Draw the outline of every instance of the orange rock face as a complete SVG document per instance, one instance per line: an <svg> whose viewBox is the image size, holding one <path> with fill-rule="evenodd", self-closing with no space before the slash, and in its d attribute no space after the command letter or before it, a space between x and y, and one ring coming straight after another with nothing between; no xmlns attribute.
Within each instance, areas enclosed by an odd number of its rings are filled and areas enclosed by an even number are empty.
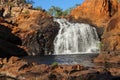
<svg viewBox="0 0 120 80"><path fill-rule="evenodd" d="M14 19L14 22L18 25L12 29L12 33L16 35L17 36L19 36L22 41L22 46L25 46L26 48L26 53L27 51L29 55L38 55L43 54L41 55L47 54L53 50L53 43L55 36L56 36L59 29L59 27L58 23L54 22L52 17L49 15L44 11L27 9L23 9L21 13L22 14L18 14L20 15Z"/></svg>
<svg viewBox="0 0 120 80"><path fill-rule="evenodd" d="M103 36L103 44L104 42L106 49L105 47L105 52L106 50L110 52L111 51L116 51L120 52L120 13L119 15L120 11L117 12L119 13L114 14L116 15L112 17L109 21L107 25L106 30Z"/></svg>
<svg viewBox="0 0 120 80"><path fill-rule="evenodd" d="M95 62L104 62L105 58L107 61L107 62L118 63L120 62L120 53L119 55L120 51L120 2L119 4L118 0L86 0L79 6L78 6L72 10L70 15L76 20L79 22L79 21L83 21L97 26L98 28L100 27L104 27L104 32L102 36L100 35L102 43L101 42L102 46L101 46L102 48L101 53L102 53L104 54L100 54L95 60Z"/></svg>
<svg viewBox="0 0 120 80"><path fill-rule="evenodd" d="M59 24L53 21L53 17L49 16L46 11L38 10L34 10L26 8L25 7L22 9L19 7L12 7L11 12L13 13L7 17L5 15L3 19L3 12L6 13L6 9L5 8L5 12L1 9L0 12L1 12L0 15L0 44L1 42L0 49L1 50L0 53L1 53L0 57L7 57L12 55L13 56L20 56L17 54L24 55L26 53L29 55L38 55L42 54L43 55L53 51L53 43L54 39L58 32L59 28ZM25 51L23 51L24 49ZM24 53L22 52L26 52Z"/></svg>
<svg viewBox="0 0 120 80"><path fill-rule="evenodd" d="M105 29L104 33L102 37L102 44L103 44L102 48L102 52L100 52L104 54L101 54L97 57L99 58L96 58L95 62L102 62L103 60L103 56L107 56L104 58L109 62L116 63L120 63L120 10L118 10L118 11L108 22ZM120 5L119 8L117 9L120 9Z"/></svg>
<svg viewBox="0 0 120 80"><path fill-rule="evenodd" d="M6 58L4 59L0 59L0 71L1 77L0 75L0 80L32 80L30 79L36 80L34 79L43 80L60 80L58 79L63 80L91 80L89 79L94 80L104 80L109 79L107 80L112 80L113 76L110 74L112 73L104 72L102 68L93 68L89 69L86 67L84 67L80 65L56 65L52 66L54 65L37 64L33 63L29 63L26 61L16 57L12 57L7 60ZM115 68L114 70L113 67L110 71L119 75L120 74L115 72L117 72Z"/></svg>
<svg viewBox="0 0 120 80"><path fill-rule="evenodd" d="M105 26L105 23L109 20L111 16L113 16L118 9L118 5L117 0L85 0L81 5L76 7L76 8L72 10L70 15L76 19L79 20L84 20L92 23L93 24L98 25L96 26L101 27Z"/></svg>

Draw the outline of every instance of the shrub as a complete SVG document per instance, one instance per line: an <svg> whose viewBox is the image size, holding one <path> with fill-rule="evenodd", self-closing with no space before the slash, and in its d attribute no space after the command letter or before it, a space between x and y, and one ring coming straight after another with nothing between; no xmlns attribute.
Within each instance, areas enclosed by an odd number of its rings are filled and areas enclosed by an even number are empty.
<svg viewBox="0 0 120 80"><path fill-rule="evenodd" d="M34 10L42 10L42 7L38 6L39 7L35 7Z"/></svg>
<svg viewBox="0 0 120 80"><path fill-rule="evenodd" d="M58 66L58 62L54 62L50 65L52 66L55 67L53 66Z"/></svg>

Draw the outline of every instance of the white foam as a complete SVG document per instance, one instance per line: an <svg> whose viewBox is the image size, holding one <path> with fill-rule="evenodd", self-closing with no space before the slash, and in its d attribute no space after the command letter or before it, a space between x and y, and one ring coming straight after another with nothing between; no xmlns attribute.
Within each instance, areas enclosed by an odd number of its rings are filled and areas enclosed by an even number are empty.
<svg viewBox="0 0 120 80"><path fill-rule="evenodd" d="M63 54L75 54L90 53L99 53L99 48L98 43L99 45L99 39L97 35L96 29L93 27L87 24L81 23L71 23L64 19L56 19L54 20L60 24L60 29L57 36L56 37L54 41L54 54L60 55Z"/></svg>

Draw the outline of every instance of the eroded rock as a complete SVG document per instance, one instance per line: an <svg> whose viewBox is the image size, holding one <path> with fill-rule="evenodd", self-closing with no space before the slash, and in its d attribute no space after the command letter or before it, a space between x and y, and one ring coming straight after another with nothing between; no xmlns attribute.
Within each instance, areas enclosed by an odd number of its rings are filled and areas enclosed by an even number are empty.
<svg viewBox="0 0 120 80"><path fill-rule="evenodd" d="M119 15L120 11L119 11L108 21L107 26L105 29L105 31L102 37L102 42L100 43L104 46L101 47L102 51L100 52L103 53L99 55L98 58L97 57L95 61L98 62L103 62L104 60L104 58L107 62L116 63L120 63L120 28L119 30L120 26L120 13ZM105 56L107 57L104 57Z"/></svg>
<svg viewBox="0 0 120 80"><path fill-rule="evenodd" d="M74 18L78 20L79 21L85 22L96 25L96 26L100 27L104 27L107 22L110 18L111 17L118 11L118 5L117 0L85 0L81 5L76 7L76 8L72 10L70 15Z"/></svg>
<svg viewBox="0 0 120 80"><path fill-rule="evenodd" d="M28 9L24 9L22 12L22 14L18 16L17 20L16 21L18 25L18 27L13 28L13 33L18 36L19 36L22 41L22 45L26 47L27 49L28 54L31 55L41 55L48 54L53 52L53 43L54 39L58 32L59 28L59 24L55 22L54 22L52 17L48 15L47 14L46 12L33 10ZM29 13L26 13L27 12Z"/></svg>
<svg viewBox="0 0 120 80"><path fill-rule="evenodd" d="M87 68L80 65L57 65L57 66L53 68L53 66L51 65L40 64L30 63L26 62L26 61L16 57L12 57L8 59L4 58L6 59L0 59L1 63L0 64L4 64L2 65L4 66L0 67L0 75L1 73L0 79L8 79L6 78L10 79L23 80L29 79L28 80L34 79L43 80L60 80L58 79L63 80L92 80L90 79L95 80L119 80L120 78L118 77L114 77L117 75L111 75L111 73L115 73L116 71L115 69L111 68L109 73L109 71L103 71L105 70L101 67L96 68L92 67L93 68ZM117 73L118 75L120 74L118 73Z"/></svg>

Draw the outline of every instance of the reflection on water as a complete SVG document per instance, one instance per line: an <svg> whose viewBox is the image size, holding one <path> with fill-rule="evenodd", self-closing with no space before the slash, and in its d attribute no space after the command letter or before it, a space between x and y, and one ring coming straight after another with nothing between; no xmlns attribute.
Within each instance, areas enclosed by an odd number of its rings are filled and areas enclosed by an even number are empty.
<svg viewBox="0 0 120 80"><path fill-rule="evenodd" d="M60 64L66 64L71 65L76 64L80 64L84 66L90 66L88 67L92 66L91 67L95 65L92 63L92 59L96 57L98 54L93 53L95 54L90 53L88 54L71 54L67 55L69 54L65 55L52 55L38 56L32 56L24 57L23 59L27 60L29 62L35 62L39 64L48 64L49 65L53 63L54 62L58 62Z"/></svg>

